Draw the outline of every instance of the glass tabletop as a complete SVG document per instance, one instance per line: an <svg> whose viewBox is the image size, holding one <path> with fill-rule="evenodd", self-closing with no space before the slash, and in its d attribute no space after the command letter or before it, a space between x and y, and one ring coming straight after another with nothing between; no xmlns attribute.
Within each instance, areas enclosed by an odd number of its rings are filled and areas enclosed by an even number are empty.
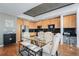
<svg viewBox="0 0 79 59"><path fill-rule="evenodd" d="M37 46L30 43L25 42L21 42L22 45L36 52L40 50L41 48Z"/></svg>

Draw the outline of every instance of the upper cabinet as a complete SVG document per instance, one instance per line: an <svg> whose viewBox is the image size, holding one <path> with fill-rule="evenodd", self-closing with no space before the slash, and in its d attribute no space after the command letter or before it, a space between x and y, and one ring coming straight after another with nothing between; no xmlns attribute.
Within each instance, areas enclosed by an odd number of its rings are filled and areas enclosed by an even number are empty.
<svg viewBox="0 0 79 59"><path fill-rule="evenodd" d="M21 25L24 24L29 28L32 29L37 29L38 26L42 26L42 28L48 28L48 25L52 25L51 24L55 25L55 28L60 28L60 17L56 17L56 18L47 19L36 22L25 21L27 20L23 21L22 19L17 20L17 24ZM63 22L64 28L75 28L76 26L76 15L67 15L69 16L64 16L64 24Z"/></svg>
<svg viewBox="0 0 79 59"><path fill-rule="evenodd" d="M70 15L68 16L64 16L64 22L63 25L64 23L64 28L76 28L76 15Z"/></svg>
<svg viewBox="0 0 79 59"><path fill-rule="evenodd" d="M55 28L60 28L60 18L59 17L51 19L50 24L54 24L55 26Z"/></svg>
<svg viewBox="0 0 79 59"><path fill-rule="evenodd" d="M25 20L24 23L24 25L27 25L25 26L29 28L30 26L30 21Z"/></svg>
<svg viewBox="0 0 79 59"><path fill-rule="evenodd" d="M35 22L30 22L29 27L31 29L36 29L37 27Z"/></svg>
<svg viewBox="0 0 79 59"><path fill-rule="evenodd" d="M17 20L17 25L23 25L23 20L19 18Z"/></svg>
<svg viewBox="0 0 79 59"><path fill-rule="evenodd" d="M57 18L47 19L39 21L38 21L36 25L38 26L42 26L42 28L48 28L48 25L55 25L55 28L60 28L60 18L58 16Z"/></svg>
<svg viewBox="0 0 79 59"><path fill-rule="evenodd" d="M50 25L50 20L47 19L47 20L40 21L42 22L41 25L42 23L42 28L48 28L49 23Z"/></svg>

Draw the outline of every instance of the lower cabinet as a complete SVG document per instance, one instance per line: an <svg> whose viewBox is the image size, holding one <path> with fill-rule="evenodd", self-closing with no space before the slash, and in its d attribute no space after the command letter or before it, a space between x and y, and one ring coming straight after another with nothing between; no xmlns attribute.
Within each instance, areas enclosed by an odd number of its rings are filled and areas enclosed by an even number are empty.
<svg viewBox="0 0 79 59"><path fill-rule="evenodd" d="M77 37L70 37L64 36L63 42L66 44L71 45L76 47L77 43Z"/></svg>
<svg viewBox="0 0 79 59"><path fill-rule="evenodd" d="M16 43L16 34L14 33L10 33L12 34L4 34L3 37L4 41L3 39L4 46L12 43Z"/></svg>

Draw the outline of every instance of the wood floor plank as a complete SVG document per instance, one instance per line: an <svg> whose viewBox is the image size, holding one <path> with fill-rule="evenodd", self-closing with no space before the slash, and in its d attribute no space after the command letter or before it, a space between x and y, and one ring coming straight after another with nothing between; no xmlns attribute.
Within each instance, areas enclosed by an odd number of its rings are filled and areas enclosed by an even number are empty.
<svg viewBox="0 0 79 59"><path fill-rule="evenodd" d="M16 56L16 52L17 54L16 49L16 44L11 44L4 47L1 47L0 50L0 56Z"/></svg>
<svg viewBox="0 0 79 59"><path fill-rule="evenodd" d="M62 56L79 56L79 49L75 47L71 47L67 45L64 44L60 46L59 47L60 54L62 54ZM11 44L4 47L1 47L0 50L0 56L16 56L17 54L17 48L16 44Z"/></svg>

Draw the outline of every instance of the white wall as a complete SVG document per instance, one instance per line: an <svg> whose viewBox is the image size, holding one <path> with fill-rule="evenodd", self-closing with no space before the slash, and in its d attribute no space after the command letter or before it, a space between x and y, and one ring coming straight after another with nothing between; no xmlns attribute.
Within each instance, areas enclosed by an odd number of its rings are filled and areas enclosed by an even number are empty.
<svg viewBox="0 0 79 59"><path fill-rule="evenodd" d="M14 16L11 16L12 15L4 14L4 13L0 13L0 45L3 45L3 35L4 33L9 33L9 32L16 32L16 20L17 20L17 17ZM7 25L6 20L10 21L11 23L9 23L9 25ZM9 26L10 25L10 26Z"/></svg>

